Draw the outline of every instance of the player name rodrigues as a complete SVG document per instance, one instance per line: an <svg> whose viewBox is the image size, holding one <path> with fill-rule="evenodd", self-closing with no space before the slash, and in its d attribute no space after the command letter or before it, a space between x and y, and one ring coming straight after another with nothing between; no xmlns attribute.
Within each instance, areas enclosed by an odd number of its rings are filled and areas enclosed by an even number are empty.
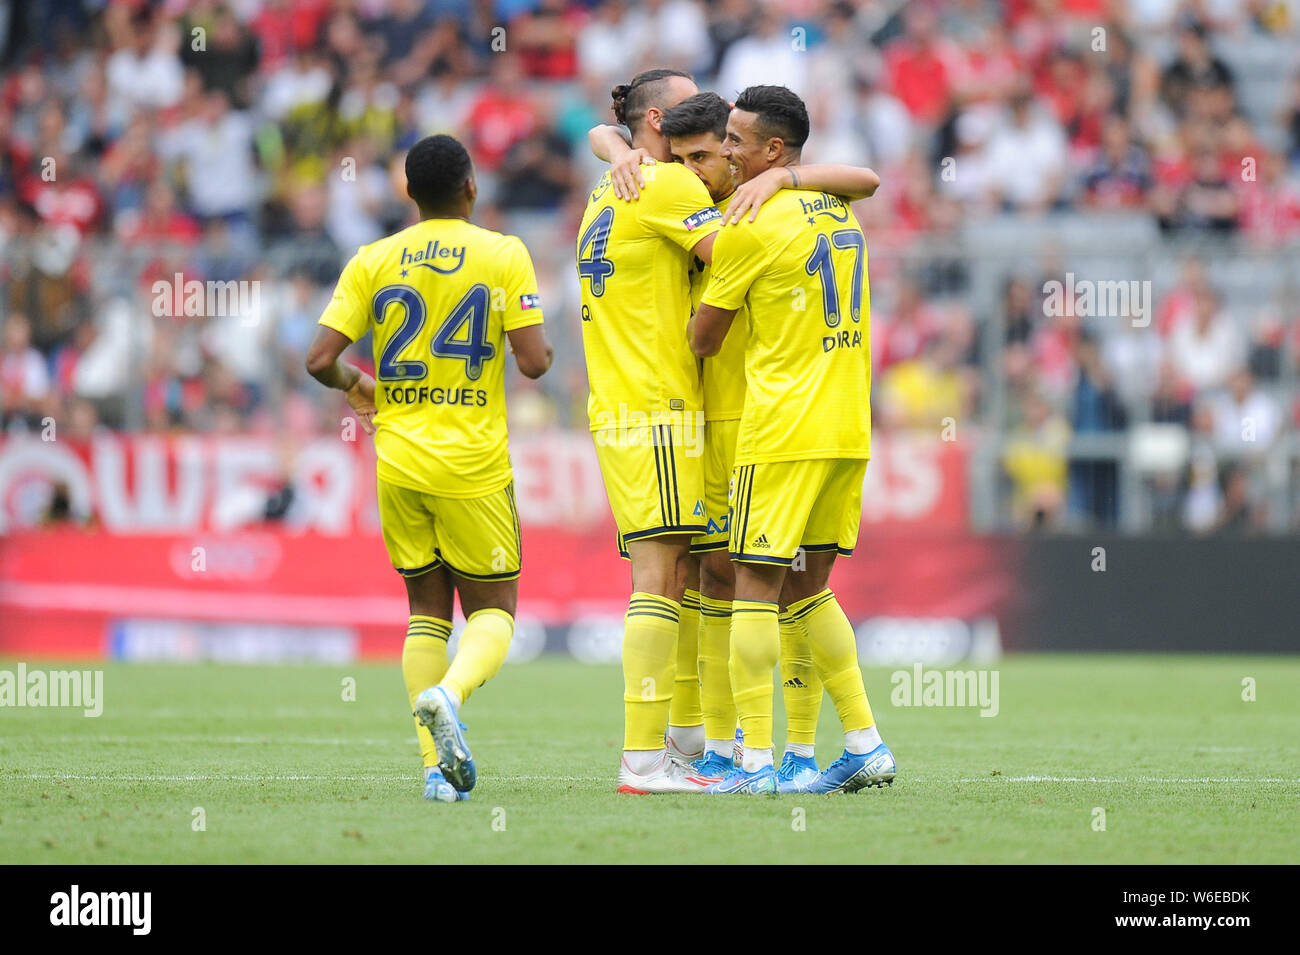
<svg viewBox="0 0 1300 955"><path fill-rule="evenodd" d="M423 386L398 386L382 385L382 391L385 399L388 403L396 405L409 405L426 402L436 405L475 407L485 407L489 401L486 390L465 388L451 389Z"/></svg>

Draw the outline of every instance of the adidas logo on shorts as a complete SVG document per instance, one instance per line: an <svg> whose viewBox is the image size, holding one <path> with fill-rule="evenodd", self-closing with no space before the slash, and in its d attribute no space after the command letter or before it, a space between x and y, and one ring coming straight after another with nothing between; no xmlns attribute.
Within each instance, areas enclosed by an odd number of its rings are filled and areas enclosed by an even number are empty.
<svg viewBox="0 0 1300 955"><path fill-rule="evenodd" d="M771 547L764 533L758 537L753 541L752 546L756 549L767 549Z"/></svg>

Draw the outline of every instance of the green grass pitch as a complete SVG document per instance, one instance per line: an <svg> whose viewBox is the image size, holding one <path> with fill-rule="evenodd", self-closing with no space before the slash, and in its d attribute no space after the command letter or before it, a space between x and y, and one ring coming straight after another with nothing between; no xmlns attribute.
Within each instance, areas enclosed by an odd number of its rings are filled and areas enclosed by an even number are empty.
<svg viewBox="0 0 1300 955"><path fill-rule="evenodd" d="M870 863L1294 863L1300 833L1300 658L1245 657L1015 656L1000 662L1000 713L985 719L972 709L891 706L890 670L868 669L867 685L883 734L897 755L901 774L893 787L849 796L713 797L625 797L612 792L621 735L620 671L551 658L508 668L469 703L464 712L480 773L472 802L449 805L423 803L414 735L397 666L266 667L107 665L103 715L93 720L67 709L0 709L0 859L15 863L393 862ZM834 710L823 704L817 756L824 766L840 749ZM1242 682L1253 678L1257 700L1243 701ZM348 677L355 678L355 702L342 699Z"/></svg>

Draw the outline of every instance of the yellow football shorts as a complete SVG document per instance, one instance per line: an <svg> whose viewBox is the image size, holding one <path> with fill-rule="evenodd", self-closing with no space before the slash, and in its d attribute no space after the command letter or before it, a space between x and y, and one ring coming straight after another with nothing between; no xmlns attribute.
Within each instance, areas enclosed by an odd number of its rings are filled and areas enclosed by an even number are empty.
<svg viewBox="0 0 1300 955"><path fill-rule="evenodd" d="M856 545L861 515L862 489L867 459L821 459L784 462L770 462L736 467L732 474L729 550L731 559L744 562L791 565L800 546L806 551L835 551L844 556L850 555Z"/></svg>
<svg viewBox="0 0 1300 955"><path fill-rule="evenodd" d="M692 538L691 549L692 553L727 549L729 541L729 488L734 462L740 419L710 420L705 426L704 479L704 517L706 521L706 531Z"/></svg>
<svg viewBox="0 0 1300 955"><path fill-rule="evenodd" d="M509 580L519 577L521 556L520 530L512 484L485 496L465 499L441 497L392 484L379 478L377 485L381 529L390 560L398 573L405 577L414 577L443 565L459 576L478 581Z"/></svg>
<svg viewBox="0 0 1300 955"><path fill-rule="evenodd" d="M704 516L703 432L694 430L686 433L681 425L664 424L593 431L597 457L608 498L618 530L618 548L621 555L627 558L626 542L674 534L699 534L707 528Z"/></svg>

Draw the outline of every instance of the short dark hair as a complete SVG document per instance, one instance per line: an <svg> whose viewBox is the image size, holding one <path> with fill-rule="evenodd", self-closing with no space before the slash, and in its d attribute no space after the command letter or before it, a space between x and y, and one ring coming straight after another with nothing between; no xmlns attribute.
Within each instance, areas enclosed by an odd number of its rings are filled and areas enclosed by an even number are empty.
<svg viewBox="0 0 1300 955"><path fill-rule="evenodd" d="M629 84L621 84L611 89L612 107L616 120L635 133L643 121L647 110L653 106L661 105L658 101L665 91L665 81L674 76L693 79L692 75L682 70L661 68L643 71L635 76Z"/></svg>
<svg viewBox="0 0 1300 955"><path fill-rule="evenodd" d="M759 85L746 88L737 98L734 108L757 114L759 133L766 138L776 137L781 139L788 148L800 149L808 138L810 126L807 109L801 98L784 86Z"/></svg>
<svg viewBox="0 0 1300 955"><path fill-rule="evenodd" d="M405 171L410 195L422 209L436 209L451 204L472 173L472 163L468 152L461 142L449 135L439 134L420 139L408 152L405 161Z"/></svg>
<svg viewBox="0 0 1300 955"><path fill-rule="evenodd" d="M720 141L725 138L726 126L731 107L722 97L713 92L701 92L684 100L664 113L660 131L669 138L692 136L712 131Z"/></svg>

